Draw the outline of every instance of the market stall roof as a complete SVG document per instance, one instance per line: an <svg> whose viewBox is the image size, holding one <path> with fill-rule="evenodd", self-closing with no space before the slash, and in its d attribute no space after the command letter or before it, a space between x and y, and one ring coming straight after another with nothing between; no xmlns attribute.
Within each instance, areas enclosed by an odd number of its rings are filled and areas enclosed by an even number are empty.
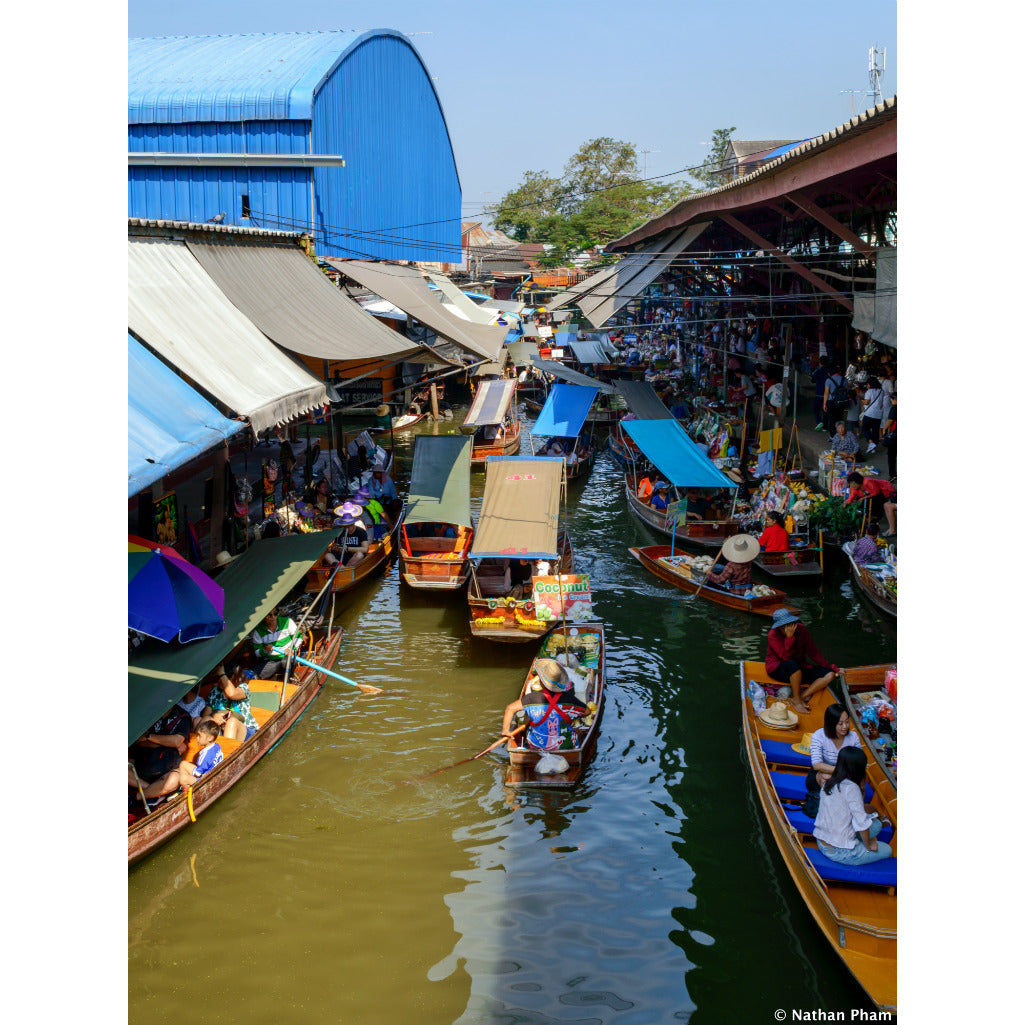
<svg viewBox="0 0 1025 1025"><path fill-rule="evenodd" d="M580 363L597 364L609 363L609 357L603 345L599 341L583 340L578 339L572 345L574 356Z"/></svg>
<svg viewBox="0 0 1025 1025"><path fill-rule="evenodd" d="M533 435L565 437L577 437L584 424L588 412L599 391L598 387L585 387L571 384L555 383L531 431Z"/></svg>
<svg viewBox="0 0 1025 1025"><path fill-rule="evenodd" d="M484 298L481 304L483 308L498 311L503 311L507 313L522 314L529 309L525 304L511 299L505 300L490 298Z"/></svg>
<svg viewBox="0 0 1025 1025"><path fill-rule="evenodd" d="M463 292L445 275L435 272L427 271L427 277L436 284L442 293L457 310L462 312L466 319L478 324L490 325L494 321L497 311L488 310L481 307Z"/></svg>
<svg viewBox="0 0 1025 1025"><path fill-rule="evenodd" d="M183 242L151 238L128 239L128 330L236 413L246 416L257 433L326 403L325 385L271 342L218 288Z"/></svg>
<svg viewBox="0 0 1025 1025"><path fill-rule="evenodd" d="M621 379L614 382L616 392L623 396L630 410L641 420L674 419L673 415L657 395L650 382Z"/></svg>
<svg viewBox="0 0 1025 1025"><path fill-rule="evenodd" d="M719 470L688 436L676 419L649 419L643 420L620 421L622 428L627 432L647 458L654 464L665 479L678 487L707 488L736 488L737 484Z"/></svg>
<svg viewBox="0 0 1025 1025"><path fill-rule="evenodd" d="M538 325L532 321L524 321L522 325L522 333L524 337L529 337L534 338L539 337Z"/></svg>
<svg viewBox="0 0 1025 1025"><path fill-rule="evenodd" d="M470 553L471 558L555 558L558 554L558 514L564 463L562 458L536 457L493 457L487 459L487 474L479 521Z"/></svg>
<svg viewBox="0 0 1025 1025"><path fill-rule="evenodd" d="M416 439L405 516L405 523L436 522L472 526L470 508L470 482L473 439L469 436L447 435L418 435Z"/></svg>
<svg viewBox="0 0 1025 1025"><path fill-rule="evenodd" d="M349 260L332 260L332 265L346 275L395 305L440 335L478 357L495 360L508 332L505 327L490 327L461 320L446 309L432 294L423 276L417 269L394 264Z"/></svg>
<svg viewBox="0 0 1025 1025"><path fill-rule="evenodd" d="M221 290L261 331L282 347L303 355L328 360L369 362L402 360L421 352L422 347L382 324L329 281L302 249L294 245L253 244L238 240L230 242L201 242L189 240L185 244Z"/></svg>
<svg viewBox="0 0 1025 1025"><path fill-rule="evenodd" d="M533 365L556 377L572 383L587 387L597 387L603 394L612 394L615 390L613 385L597 380L577 371L571 369L556 361L533 358Z"/></svg>
<svg viewBox="0 0 1025 1025"><path fill-rule="evenodd" d="M135 339L128 335L128 498L219 443L245 429L244 423L226 418L210 403Z"/></svg>
<svg viewBox="0 0 1025 1025"><path fill-rule="evenodd" d="M472 377L481 377L491 375L500 375L503 368L496 363L490 362L484 362L475 366L469 375Z"/></svg>
<svg viewBox="0 0 1025 1025"><path fill-rule="evenodd" d="M520 366L529 365L534 357L539 357L538 348L536 342L529 341L508 342L507 349L510 361L514 364Z"/></svg>
<svg viewBox="0 0 1025 1025"><path fill-rule="evenodd" d="M513 399L516 385L515 380L509 379L483 381L478 388L472 404L462 426L472 427L493 425L502 423Z"/></svg>
<svg viewBox="0 0 1025 1025"><path fill-rule="evenodd" d="M214 637L192 641L184 646L151 642L128 660L128 744L132 743L173 706L185 693L198 684L258 626L267 612L288 594L327 549L338 531L323 531L261 540L235 558L216 579L224 591L224 630Z"/></svg>
<svg viewBox="0 0 1025 1025"><path fill-rule="evenodd" d="M647 252L643 258L629 258L616 265L616 272L588 294L578 300L577 305L595 327L599 327L630 301L640 295L651 282L668 268L675 258L695 241L711 222L703 221L689 226L668 236L667 240L654 243L655 252Z"/></svg>

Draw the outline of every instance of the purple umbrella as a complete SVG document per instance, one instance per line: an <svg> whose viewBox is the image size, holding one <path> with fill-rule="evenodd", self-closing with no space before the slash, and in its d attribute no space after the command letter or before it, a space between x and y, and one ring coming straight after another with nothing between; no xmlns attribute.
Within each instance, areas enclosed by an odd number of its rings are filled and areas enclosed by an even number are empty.
<svg viewBox="0 0 1025 1025"><path fill-rule="evenodd" d="M219 634L224 628L224 592L222 587L201 570L174 553L169 555L160 547L151 548L129 541L128 568L128 627L167 642L177 635L182 643Z"/></svg>

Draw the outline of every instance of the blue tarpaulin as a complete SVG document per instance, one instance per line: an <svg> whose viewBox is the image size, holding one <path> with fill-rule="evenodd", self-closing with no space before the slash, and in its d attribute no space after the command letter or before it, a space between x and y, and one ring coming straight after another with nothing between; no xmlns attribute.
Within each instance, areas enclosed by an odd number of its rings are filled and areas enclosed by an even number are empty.
<svg viewBox="0 0 1025 1025"><path fill-rule="evenodd" d="M135 339L128 334L128 497L132 496L221 441L244 429L246 424L226 418L210 403Z"/></svg>
<svg viewBox="0 0 1025 1025"><path fill-rule="evenodd" d="M630 436L648 459L654 464L665 479L678 487L705 488L736 488L737 484L721 472L690 438L678 421L665 419L621 421L621 426Z"/></svg>
<svg viewBox="0 0 1025 1025"><path fill-rule="evenodd" d="M564 437L577 437L585 421L588 412L599 390L597 387L586 387L569 384L555 383L541 412L531 430L532 435L538 435Z"/></svg>

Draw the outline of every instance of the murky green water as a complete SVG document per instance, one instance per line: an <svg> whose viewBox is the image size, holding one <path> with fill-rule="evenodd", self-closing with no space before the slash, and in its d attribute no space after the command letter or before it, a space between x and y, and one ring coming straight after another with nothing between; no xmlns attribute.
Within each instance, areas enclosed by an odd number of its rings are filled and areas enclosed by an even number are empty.
<svg viewBox="0 0 1025 1025"><path fill-rule="evenodd" d="M419 783L410 779L478 751L496 737L502 709L517 693L533 650L470 639L464 602L423 596L400 586L396 565L341 606L343 673L388 689L384 696L365 696L332 681L280 745L188 832L147 859L129 874L130 1021L158 1025L200 1017L204 1022L357 1023L648 1025L665 1022L768 1023L775 1008L846 1009L871 1006L818 932L782 865L749 782L740 731L738 660L764 657L766 622L683 597L645 572L625 550L635 543L660 543L627 513L618 468L605 453L588 481L570 492L570 521L579 571L590 573L597 612L608 623L608 701L594 761L575 792L518 796L502 787L502 762L481 759ZM840 665L895 660L896 631L855 594L843 565L828 566L826 586L794 586L790 591L823 651ZM399 481L408 470L413 438L399 435ZM484 474L472 484L479 501Z"/></svg>

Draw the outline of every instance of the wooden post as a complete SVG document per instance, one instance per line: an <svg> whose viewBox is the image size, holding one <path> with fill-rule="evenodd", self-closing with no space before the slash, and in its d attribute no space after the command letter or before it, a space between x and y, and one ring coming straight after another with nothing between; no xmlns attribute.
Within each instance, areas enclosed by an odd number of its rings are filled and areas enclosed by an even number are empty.
<svg viewBox="0 0 1025 1025"><path fill-rule="evenodd" d="M437 390L436 383L432 382L430 385L430 403L431 411L435 421L438 421L439 417Z"/></svg>
<svg viewBox="0 0 1025 1025"><path fill-rule="evenodd" d="M212 494L210 515L210 539L209 566L211 570L216 566L216 556L224 547L224 538L223 529L225 509L225 470L227 463L227 453L228 445L226 440L214 450L212 462Z"/></svg>

